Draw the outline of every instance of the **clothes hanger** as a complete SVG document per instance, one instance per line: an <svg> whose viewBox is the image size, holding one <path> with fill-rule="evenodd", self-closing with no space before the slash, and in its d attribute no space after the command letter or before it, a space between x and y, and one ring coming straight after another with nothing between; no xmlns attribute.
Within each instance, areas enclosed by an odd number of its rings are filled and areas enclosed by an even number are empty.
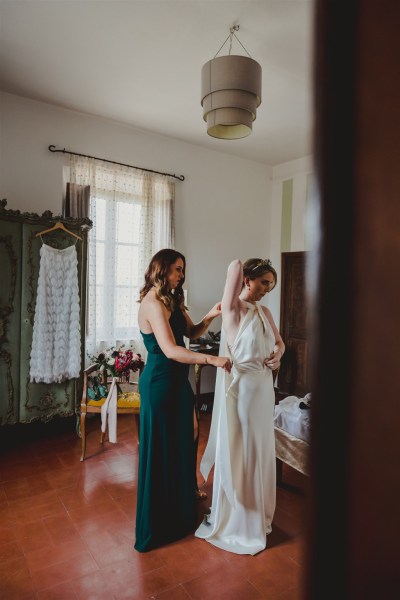
<svg viewBox="0 0 400 600"><path fill-rule="evenodd" d="M72 236L80 240L82 240L82 238L78 235L67 229L62 222L58 221L52 226L52 227L43 231L37 233L35 237L41 236L45 234L49 233L58 229L61 229Z"/></svg>

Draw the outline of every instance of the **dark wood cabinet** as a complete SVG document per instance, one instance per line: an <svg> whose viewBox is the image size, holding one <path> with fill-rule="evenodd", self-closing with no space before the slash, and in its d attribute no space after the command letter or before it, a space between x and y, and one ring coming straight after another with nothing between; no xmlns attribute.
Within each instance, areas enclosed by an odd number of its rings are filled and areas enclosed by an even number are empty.
<svg viewBox="0 0 400 600"><path fill-rule="evenodd" d="M309 346L306 303L306 262L307 252L284 252L282 256L282 268L280 326L280 332L286 346L286 350L283 357L278 377L278 391L284 395L291 394L301 397L310 392L309 373Z"/></svg>

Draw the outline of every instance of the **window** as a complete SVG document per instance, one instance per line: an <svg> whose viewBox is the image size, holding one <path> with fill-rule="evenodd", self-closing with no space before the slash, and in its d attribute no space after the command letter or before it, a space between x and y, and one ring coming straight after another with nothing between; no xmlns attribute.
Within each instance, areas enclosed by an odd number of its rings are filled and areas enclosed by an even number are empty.
<svg viewBox="0 0 400 600"><path fill-rule="evenodd" d="M115 206L108 204L106 199L101 198L91 200L96 203L96 238L92 241L95 245L96 261L95 293L96 299L96 325L97 333L96 337L98 342L108 342L112 340L126 340L132 338L132 331L136 329L137 320L139 291L141 284L139 280L140 242L140 235L139 231L142 215L142 207L140 201L116 200ZM115 218L111 218L110 212L115 209Z"/></svg>
<svg viewBox="0 0 400 600"><path fill-rule="evenodd" d="M92 159L71 156L70 181L82 185L90 185L90 217L94 223L89 235L88 262L88 307L86 352L93 355L103 348L133 342L136 348L141 345L137 320L139 291L144 281L144 273L153 254L162 248L174 246L174 183L167 177Z"/></svg>

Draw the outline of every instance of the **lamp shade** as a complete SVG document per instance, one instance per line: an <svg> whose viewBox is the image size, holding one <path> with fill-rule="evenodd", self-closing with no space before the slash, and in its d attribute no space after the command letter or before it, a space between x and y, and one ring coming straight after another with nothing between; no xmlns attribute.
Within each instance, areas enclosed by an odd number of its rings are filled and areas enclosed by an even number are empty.
<svg viewBox="0 0 400 600"><path fill-rule="evenodd" d="M238 139L248 136L252 130L252 123L256 118L256 111L261 102L261 65L250 57L235 55L228 55L214 58L203 65L201 76L201 102L203 109L203 118L207 123L207 132L210 136L223 139Z"/></svg>

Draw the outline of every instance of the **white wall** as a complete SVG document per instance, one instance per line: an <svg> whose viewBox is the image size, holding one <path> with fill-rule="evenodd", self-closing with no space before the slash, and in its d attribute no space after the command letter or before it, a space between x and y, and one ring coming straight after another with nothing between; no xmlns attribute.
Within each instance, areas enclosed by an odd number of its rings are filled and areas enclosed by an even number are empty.
<svg viewBox="0 0 400 600"><path fill-rule="evenodd" d="M184 175L185 182L176 182L176 247L188 258L186 284L189 291L189 306L192 319L199 320L210 307L220 299L224 286L226 267L233 258L269 257L278 273L279 285L265 301L270 308L278 327L280 315L282 192L284 181L293 180L290 251L307 250L311 247L305 225L312 173L312 158L308 157L271 167L140 130L118 123L5 93L0 93L0 197L8 199L8 208L40 213L47 210L60 215L62 198L62 167L69 162L67 155L49 153L48 146L52 144L75 151L142 167ZM202 391L207 392L213 389L214 373L213 369L204 369ZM220 330L220 319L211 325L211 331Z"/></svg>
<svg viewBox="0 0 400 600"><path fill-rule="evenodd" d="M317 225L308 212L312 206L310 202L313 171L313 164L311 155L302 158L275 166L272 173L272 199L270 229L270 257L278 275L278 282L281 283L281 267L282 209L283 189L284 181L292 180L292 191L291 230L289 238L289 247L284 250L292 252L310 250L313 244L312 233L308 224L312 223L312 228ZM267 299L267 303L279 328L280 319L280 284Z"/></svg>
<svg viewBox="0 0 400 600"><path fill-rule="evenodd" d="M62 166L68 163L68 155L49 153L47 146L51 144L77 152L170 173L183 174L186 181L176 183L176 248L185 254L187 261L187 283L191 316L198 321L210 307L221 298L227 266L232 259L271 255L269 224L271 218L272 168L268 166L140 130L118 123L1 92L0 191L0 198L7 198L8 208L40 213L47 210L60 215L62 198ZM215 331L220 330L220 322L214 322L210 328ZM204 372L204 383L209 377L207 368ZM203 391L210 391L205 384ZM226 143L241 143L237 140Z"/></svg>
<svg viewBox="0 0 400 600"><path fill-rule="evenodd" d="M271 207L271 167L218 152L214 152L170 138L137 130L121 124L8 94L1 93L1 147L0 196L8 199L8 208L41 213L45 210L52 210L54 214L60 214L62 193L62 165L68 162L68 155L49 153L48 146L52 144L79 152L161 171L185 175L185 182L176 182L176 248L185 254L188 262L187 277L190 304L195 318L199 318L221 296L227 264L236 256L245 257L269 254L268 226Z"/></svg>

